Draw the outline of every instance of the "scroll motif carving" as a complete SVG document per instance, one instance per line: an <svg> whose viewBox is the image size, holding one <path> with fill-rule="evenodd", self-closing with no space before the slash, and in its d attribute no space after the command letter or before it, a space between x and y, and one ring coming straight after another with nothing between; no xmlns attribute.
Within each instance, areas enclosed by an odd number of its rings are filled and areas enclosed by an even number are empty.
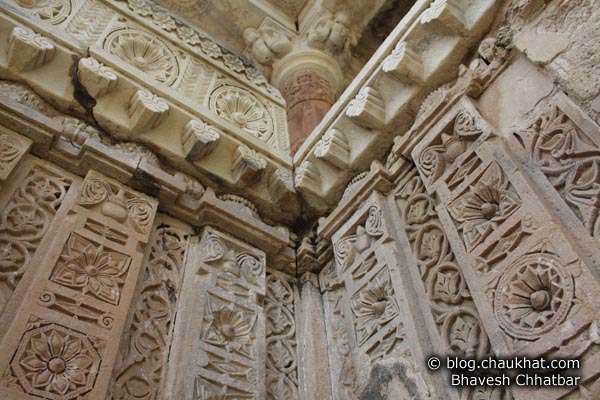
<svg viewBox="0 0 600 400"><path fill-rule="evenodd" d="M27 331L23 337L11 363L11 368L23 390L29 394L55 400L64 399L74 399L88 392L93 388L101 360L93 342L85 335L59 325L51 324Z"/></svg>
<svg viewBox="0 0 600 400"><path fill-rule="evenodd" d="M84 296L76 296L76 298L71 297L45 290L40 294L38 303L51 309L63 313L81 321L86 321L94 323L103 328L111 329L115 318L112 313L108 313L87 303Z"/></svg>
<svg viewBox="0 0 600 400"><path fill-rule="evenodd" d="M116 400L135 398L158 399L162 379L174 321L176 304L180 291L183 263L187 247L187 235L175 228L167 226L156 229L155 232L141 290L134 309L134 313L125 348L116 364L115 384L112 398Z"/></svg>
<svg viewBox="0 0 600 400"><path fill-rule="evenodd" d="M24 8L30 13L42 20L46 21L51 24L57 25L64 21L69 15L72 9L71 0L16 0L16 3L20 6Z"/></svg>
<svg viewBox="0 0 600 400"><path fill-rule="evenodd" d="M527 144L527 150L531 158L538 163L541 170L571 209L586 227L590 235L600 236L600 149L557 105L551 105L537 119L529 129L518 134Z"/></svg>
<svg viewBox="0 0 600 400"><path fill-rule="evenodd" d="M128 221L137 232L147 234L151 226L154 214L153 206L146 200L134 194L112 185L108 182L97 177L88 177L82 187L77 204L86 207L97 206L102 204L100 211L102 214L113 219L118 222L123 222Z"/></svg>
<svg viewBox="0 0 600 400"><path fill-rule="evenodd" d="M357 226L355 234L349 235L344 237L335 243L334 248L334 252L337 262L340 267L342 272L351 265L357 255L361 254L369 248L372 242L382 236L384 232L383 230L382 215L378 205L374 205L369 208L365 224Z"/></svg>
<svg viewBox="0 0 600 400"><path fill-rule="evenodd" d="M131 260L129 256L107 249L77 234L72 233L66 244L50 279L57 283L95 297L110 304L117 305L120 299L121 292Z"/></svg>
<svg viewBox="0 0 600 400"><path fill-rule="evenodd" d="M62 202L72 182L67 178L61 178L40 167L35 166L18 188L0 215L0 313L2 312L8 300L18 284L29 265L29 261L41 240L45 235L58 208Z"/></svg>
<svg viewBox="0 0 600 400"><path fill-rule="evenodd" d="M440 333L449 350L470 357L482 356L489 351L489 340L482 327L465 280L453 254L434 207L434 201L425 193L425 189L420 177L415 176L396 192L397 199L402 205L402 213L406 229L426 292L431 302L432 312Z"/></svg>
<svg viewBox="0 0 600 400"><path fill-rule="evenodd" d="M25 151L25 146L18 140L15 137L4 134L0 134L0 179L6 178L11 171L15 164Z"/></svg>
<svg viewBox="0 0 600 400"><path fill-rule="evenodd" d="M427 179L428 183L432 183L442 176L446 169L461 155L467 150L468 146L474 142L478 137L484 134L484 130L480 127L474 117L468 112L464 110L458 114L454 120L452 130L452 134L444 133L441 134L441 144L432 145L423 150L419 156L419 160L418 164L422 174Z"/></svg>
<svg viewBox="0 0 600 400"><path fill-rule="evenodd" d="M449 205L448 210L451 216L459 225L467 251L471 251L488 237L492 231L500 225L520 207L521 199L511 188L510 184L500 166L493 162L486 170L476 183Z"/></svg>
<svg viewBox="0 0 600 400"><path fill-rule="evenodd" d="M291 400L298 399L297 361L296 346L296 334L294 312L294 293L289 283L282 278L270 274L267 278L267 295L265 309L267 325L267 395L274 400Z"/></svg>

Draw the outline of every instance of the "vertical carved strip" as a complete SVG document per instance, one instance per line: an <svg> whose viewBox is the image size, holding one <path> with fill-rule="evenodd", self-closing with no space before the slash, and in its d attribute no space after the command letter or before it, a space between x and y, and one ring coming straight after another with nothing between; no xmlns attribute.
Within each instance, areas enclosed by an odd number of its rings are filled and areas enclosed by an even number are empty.
<svg viewBox="0 0 600 400"><path fill-rule="evenodd" d="M166 372L168 352L172 337L172 331L175 320L177 301L180 295L183 272L183 265L187 250L190 229L175 221L169 223L157 225L153 232L149 253L146 258L142 284L138 290L136 303L130 312L132 316L119 357L115 365L114 380L111 398L117 400L137 398L152 399L160 399L163 377Z"/></svg>
<svg viewBox="0 0 600 400"><path fill-rule="evenodd" d="M294 291L287 279L271 272L267 277L267 294L265 302L266 338L267 397L274 400L298 400L298 370L294 297Z"/></svg>
<svg viewBox="0 0 600 400"><path fill-rule="evenodd" d="M165 393L166 399L188 399L201 400L219 397L256 400L265 398L265 320L261 300L265 295L266 266L264 253L230 236L211 228L206 228L200 241L190 248L188 261L185 269L178 316L176 324Z"/></svg>
<svg viewBox="0 0 600 400"><path fill-rule="evenodd" d="M42 239L50 227L57 210L61 205L70 186L72 181L68 174L37 164L33 164L24 179L20 184L0 214L0 316L26 271L32 265L31 261Z"/></svg>
<svg viewBox="0 0 600 400"><path fill-rule="evenodd" d="M26 294L9 314L19 316L8 324L7 333L0 345L0 353L12 355L0 361L0 367L4 374L0 384L0 398L21 398L27 395L51 399L74 399L83 396L96 399L106 398L112 367L116 359L121 338L156 211L156 202L94 171L89 171L78 192L68 192L59 222L38 245L42 250L30 261L38 266L34 274L30 274ZM55 203L53 198L62 191L44 179L26 187L25 194L38 193L44 201Z"/></svg>

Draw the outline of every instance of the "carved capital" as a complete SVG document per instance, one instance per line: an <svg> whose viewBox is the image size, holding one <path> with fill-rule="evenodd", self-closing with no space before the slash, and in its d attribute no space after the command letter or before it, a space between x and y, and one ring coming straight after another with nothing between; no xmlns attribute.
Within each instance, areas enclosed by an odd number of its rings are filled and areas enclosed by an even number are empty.
<svg viewBox="0 0 600 400"><path fill-rule="evenodd" d="M50 40L32 31L31 29L17 26L10 33L8 48L8 67L17 71L22 72L33 70L42 66L50 61L53 57L55 53L55 46Z"/></svg>
<svg viewBox="0 0 600 400"><path fill-rule="evenodd" d="M235 181L240 183L249 184L257 180L266 168L267 162L265 158L254 150L244 146L239 146L236 150L232 167L232 173Z"/></svg>
<svg viewBox="0 0 600 400"><path fill-rule="evenodd" d="M139 89L132 97L129 103L130 129L134 133L143 133L158 126L164 119L168 113L170 107L165 100L157 96L146 90Z"/></svg>
<svg viewBox="0 0 600 400"><path fill-rule="evenodd" d="M191 161L196 161L203 158L211 152L220 138L220 135L217 129L210 125L202 121L196 120L192 120L186 124L182 138L182 142L185 158Z"/></svg>
<svg viewBox="0 0 600 400"><path fill-rule="evenodd" d="M89 95L96 99L101 97L113 90L116 86L118 77L113 70L103 65L95 59L90 57L81 59L78 64L78 77L79 81L87 91Z"/></svg>
<svg viewBox="0 0 600 400"><path fill-rule="evenodd" d="M383 71L390 74L397 79L408 79L416 83L420 83L424 81L422 60L421 56L411 49L410 45L403 41L400 41L392 52L384 61L382 66Z"/></svg>
<svg viewBox="0 0 600 400"><path fill-rule="evenodd" d="M325 133L314 148L314 155L319 158L323 159L332 164L342 169L347 167L349 163L350 146L346 137L340 130L333 128Z"/></svg>
<svg viewBox="0 0 600 400"><path fill-rule="evenodd" d="M421 23L426 24L434 21L438 21L453 32L461 35L465 33L467 29L467 24L461 4L456 0L435 0L428 9L423 12L421 18Z"/></svg>
<svg viewBox="0 0 600 400"><path fill-rule="evenodd" d="M357 121L361 125L371 128L380 129L385 125L385 119L386 115L385 110L385 104L380 94L374 89L370 87L364 87L359 92L354 99L350 102L346 111L346 114Z"/></svg>

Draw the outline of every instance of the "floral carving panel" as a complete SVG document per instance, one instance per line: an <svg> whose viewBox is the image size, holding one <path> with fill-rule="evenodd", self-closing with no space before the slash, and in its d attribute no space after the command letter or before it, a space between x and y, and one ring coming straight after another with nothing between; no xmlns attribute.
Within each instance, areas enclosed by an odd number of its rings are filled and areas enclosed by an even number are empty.
<svg viewBox="0 0 600 400"><path fill-rule="evenodd" d="M110 34L105 41L104 47L107 51L161 83L167 85L173 85L179 74L179 61L173 50L157 37L143 31L134 29L120 29Z"/></svg>
<svg viewBox="0 0 600 400"><path fill-rule="evenodd" d="M17 189L10 200L0 214L0 314L4 309L7 302L29 266L30 260L49 228L56 212L63 201L71 183L69 178L61 177L56 173L39 166L34 166Z"/></svg>
<svg viewBox="0 0 600 400"><path fill-rule="evenodd" d="M271 274L267 278L267 296L265 304L267 347L267 395L274 400L293 400L298 399L298 389L295 316L294 311L294 292L290 284L284 278Z"/></svg>
<svg viewBox="0 0 600 400"><path fill-rule="evenodd" d="M496 163L492 163L478 180L469 186L468 190L448 205L448 210L453 219L458 223L467 251L471 251L488 237L494 230L511 216L521 206L521 199L514 191L500 166Z"/></svg>
<svg viewBox="0 0 600 400"><path fill-rule="evenodd" d="M594 126L596 130L591 135L585 132L556 104L550 104L536 119L532 126L518 133L520 142L528 153L530 159L534 161L565 202L584 225L590 235L596 237L600 235L600 146L592 139L599 130ZM587 126L593 126L593 122Z"/></svg>
<svg viewBox="0 0 600 400"><path fill-rule="evenodd" d="M126 346L116 363L115 372L115 382L112 399L149 398L160 399L160 391L167 353L171 340L177 302L180 292L183 263L187 248L187 235L179 229L169 226L165 226L155 230L141 290L138 295L129 332L126 338Z"/></svg>
<svg viewBox="0 0 600 400"><path fill-rule="evenodd" d="M11 368L24 391L29 394L53 400L78 398L91 390L95 383L101 360L93 342L85 335L54 323L27 331L23 337L11 363Z"/></svg>
<svg viewBox="0 0 600 400"><path fill-rule="evenodd" d="M69 238L56 265L51 277L52 281L75 290L92 296L113 305L118 305L121 295L122 288L126 279L131 260L129 256L113 251L82 236L72 233Z"/></svg>
<svg viewBox="0 0 600 400"><path fill-rule="evenodd" d="M54 25L57 25L63 22L70 14L72 10L72 5L70 0L14 0L18 5L26 10L33 15L42 20Z"/></svg>

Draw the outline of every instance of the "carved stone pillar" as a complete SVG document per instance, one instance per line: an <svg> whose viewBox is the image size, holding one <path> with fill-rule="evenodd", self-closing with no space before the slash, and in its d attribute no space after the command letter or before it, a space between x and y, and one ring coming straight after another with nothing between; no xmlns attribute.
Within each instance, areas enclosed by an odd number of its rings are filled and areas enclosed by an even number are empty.
<svg viewBox="0 0 600 400"><path fill-rule="evenodd" d="M337 99L337 95L342 83L342 72L336 60L323 52L311 49L292 52L282 59L274 63L272 79L273 84L279 88L287 103L288 130L290 138L290 147L292 154L296 152L307 137L323 118Z"/></svg>
<svg viewBox="0 0 600 400"><path fill-rule="evenodd" d="M4 335L0 345L1 361L0 398L20 399L24 398L67 399L84 398L92 400L106 399L112 369L118 350L156 210L157 202L91 170L81 184L79 179L61 171L50 171L36 163L13 199L21 204L12 217L15 222L20 212L22 238L29 236L31 247L29 265L5 310L1 324ZM53 214L55 217L45 235L40 228L50 223ZM26 249L25 241L14 245ZM33 200L28 206L21 202L27 199Z"/></svg>

